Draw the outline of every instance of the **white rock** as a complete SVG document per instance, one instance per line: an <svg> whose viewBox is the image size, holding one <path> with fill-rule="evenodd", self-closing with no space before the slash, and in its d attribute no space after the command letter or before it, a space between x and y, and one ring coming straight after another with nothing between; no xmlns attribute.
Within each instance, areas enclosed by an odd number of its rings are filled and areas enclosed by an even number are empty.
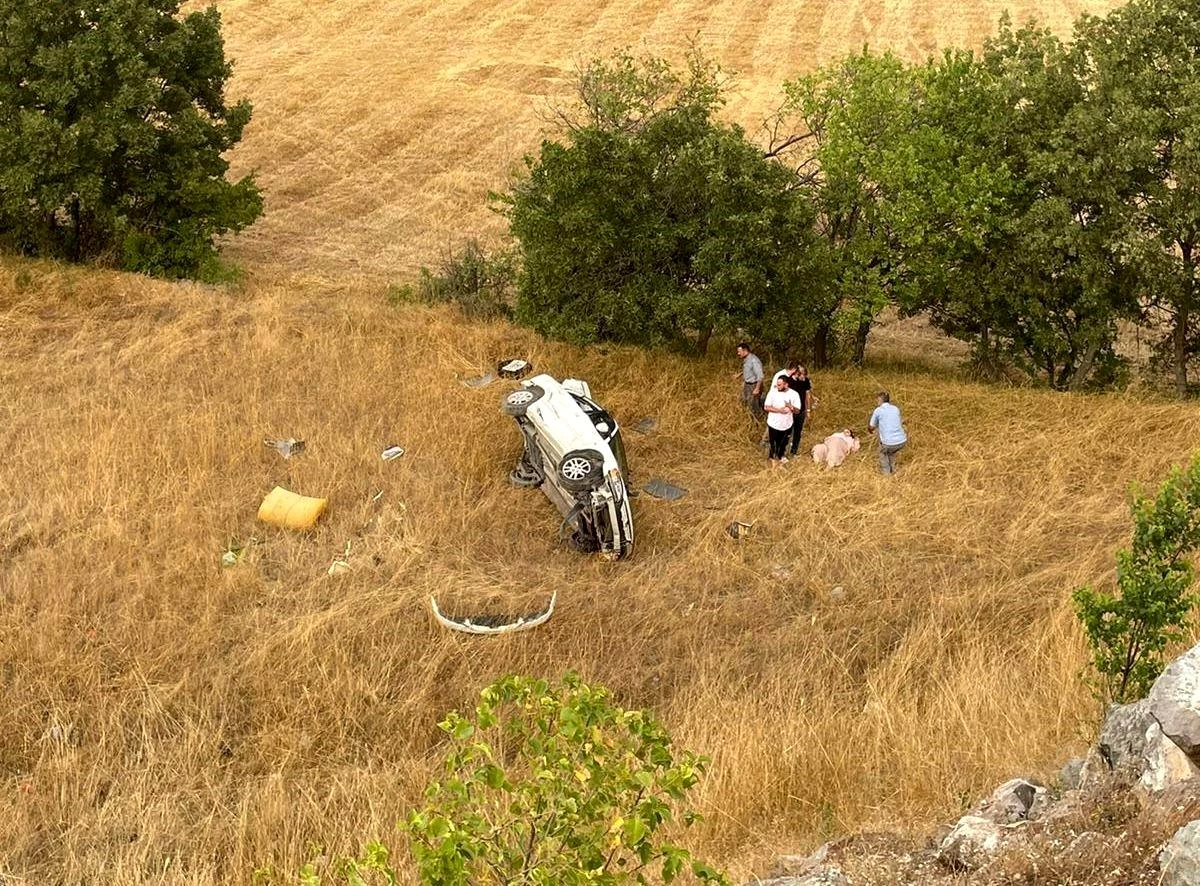
<svg viewBox="0 0 1200 886"><path fill-rule="evenodd" d="M976 806L969 814L990 820L998 824L1007 824L1036 819L1044 809L1048 801L1048 794L1046 788L1021 778L1015 778L996 788L991 795Z"/></svg>
<svg viewBox="0 0 1200 886"><path fill-rule="evenodd" d="M1097 744L1099 751L1111 769L1127 775L1132 779L1141 774L1144 759L1143 750L1146 732L1153 718L1147 700L1142 700L1129 704L1112 706L1106 715Z"/></svg>
<svg viewBox="0 0 1200 886"><path fill-rule="evenodd" d="M849 886L850 882L843 872L837 866L829 866L798 876L788 876L769 879L752 881L748 886Z"/></svg>
<svg viewBox="0 0 1200 886"><path fill-rule="evenodd" d="M1196 886L1200 881L1200 820L1195 820L1180 828L1159 854L1159 863L1162 874L1161 886Z"/></svg>
<svg viewBox="0 0 1200 886"><path fill-rule="evenodd" d="M993 820L973 815L966 815L961 818L942 841L938 850L937 857L940 862L954 869L975 869L988 863L1000 849L1004 834L1002 827Z"/></svg>
<svg viewBox="0 0 1200 886"><path fill-rule="evenodd" d="M1143 754L1145 762L1145 768L1137 783L1138 787L1152 794L1159 793L1174 785L1192 778L1200 773L1200 769L1191 760L1163 731L1158 722L1152 722L1146 731Z"/></svg>
<svg viewBox="0 0 1200 886"><path fill-rule="evenodd" d="M1162 728L1163 733L1173 741L1183 752L1196 759L1200 759L1200 644L1197 644L1170 664L1156 680L1147 699L1150 711Z"/></svg>

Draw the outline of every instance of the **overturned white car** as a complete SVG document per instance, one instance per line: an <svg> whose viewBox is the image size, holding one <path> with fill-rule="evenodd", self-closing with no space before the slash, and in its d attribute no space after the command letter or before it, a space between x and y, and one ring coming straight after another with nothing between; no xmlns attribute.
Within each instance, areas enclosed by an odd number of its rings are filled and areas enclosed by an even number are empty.
<svg viewBox="0 0 1200 886"><path fill-rule="evenodd" d="M524 437L524 452L509 477L514 486L540 487L564 516L559 531L575 549L583 551L600 551L620 560L631 552L633 541L632 516L626 482L628 471L619 427L612 417L592 400L588 383L573 378L559 381L544 373L522 382L522 387L506 396L501 403L502 412L515 418Z"/></svg>

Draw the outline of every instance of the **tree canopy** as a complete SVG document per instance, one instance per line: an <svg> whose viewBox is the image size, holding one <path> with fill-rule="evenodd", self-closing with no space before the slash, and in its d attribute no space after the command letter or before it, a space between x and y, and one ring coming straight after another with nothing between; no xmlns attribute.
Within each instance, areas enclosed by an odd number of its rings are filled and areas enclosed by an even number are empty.
<svg viewBox="0 0 1200 886"><path fill-rule="evenodd" d="M223 94L231 69L225 57L216 7L181 15L179 0L0 0L0 237L0 243L25 253L76 260L103 260L131 269L166 275L194 275L215 256L214 238L247 227L261 212L263 202L251 176L229 183L223 154L239 141L252 113L249 101L227 105Z"/></svg>
<svg viewBox="0 0 1200 886"><path fill-rule="evenodd" d="M561 113L564 140L545 140L537 157L527 158L527 173L502 200L523 257L516 315L542 332L580 342L614 340L645 344L693 342L703 350L714 331L744 331L780 348L804 333L817 319L809 304L824 295L823 255L814 236L815 211L786 168L764 156L739 127L720 122L716 115L724 101L720 70L693 53L683 73L661 60L623 55L593 62L580 76L577 106Z"/></svg>
<svg viewBox="0 0 1200 886"><path fill-rule="evenodd" d="M1032 22L1015 28L1006 18L980 51L950 49L917 65L865 49L784 84L784 99L761 145L721 118L726 95L722 71L693 53L682 73L662 59L636 59L627 54L591 63L579 76L577 103L558 115L562 137L546 141L503 201L524 260L516 315L545 333L581 341L696 342L702 348L714 331L751 337L768 350L861 361L871 327L884 307L927 315L936 326L972 345L975 366L990 374L1013 368L1061 389L1111 385L1124 374L1116 343L1122 323L1145 326L1180 395L1190 392L1189 366L1200 351L1200 285L1196 270L1200 215L1200 5L1193 0L1134 0L1104 17L1082 16L1069 42Z"/></svg>

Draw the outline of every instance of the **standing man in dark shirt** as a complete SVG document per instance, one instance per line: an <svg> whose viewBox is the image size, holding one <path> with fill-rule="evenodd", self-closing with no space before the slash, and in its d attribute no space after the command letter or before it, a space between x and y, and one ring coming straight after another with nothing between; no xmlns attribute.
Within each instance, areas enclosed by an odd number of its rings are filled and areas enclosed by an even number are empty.
<svg viewBox="0 0 1200 886"><path fill-rule="evenodd" d="M790 389L798 393L803 408L795 414L791 432L791 440L790 451L793 458L797 453L805 421L811 414L812 408L812 386L805 367L793 364L786 375Z"/></svg>
<svg viewBox="0 0 1200 886"><path fill-rule="evenodd" d="M745 342L740 342L736 350L738 357L742 359L742 371L733 373L735 379L740 376L742 380L741 402L756 419L763 416L762 399L764 376L762 362L750 349L749 344Z"/></svg>

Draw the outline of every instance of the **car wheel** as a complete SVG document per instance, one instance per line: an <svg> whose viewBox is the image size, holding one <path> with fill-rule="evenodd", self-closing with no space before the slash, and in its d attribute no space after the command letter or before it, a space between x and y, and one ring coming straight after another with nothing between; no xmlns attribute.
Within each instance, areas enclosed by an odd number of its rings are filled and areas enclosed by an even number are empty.
<svg viewBox="0 0 1200 886"><path fill-rule="evenodd" d="M573 550L580 553L594 553L600 550L600 545L595 539L585 535L581 532L575 531L567 538L567 545Z"/></svg>
<svg viewBox="0 0 1200 886"><path fill-rule="evenodd" d="M569 451L562 459L558 467L558 477L561 485L570 492L589 491L598 487L603 480L603 458L599 452L589 449Z"/></svg>
<svg viewBox="0 0 1200 886"><path fill-rule="evenodd" d="M524 417L527 408L544 396L544 390L536 385L528 385L520 388L510 393L502 400L501 409L505 414L515 417Z"/></svg>

